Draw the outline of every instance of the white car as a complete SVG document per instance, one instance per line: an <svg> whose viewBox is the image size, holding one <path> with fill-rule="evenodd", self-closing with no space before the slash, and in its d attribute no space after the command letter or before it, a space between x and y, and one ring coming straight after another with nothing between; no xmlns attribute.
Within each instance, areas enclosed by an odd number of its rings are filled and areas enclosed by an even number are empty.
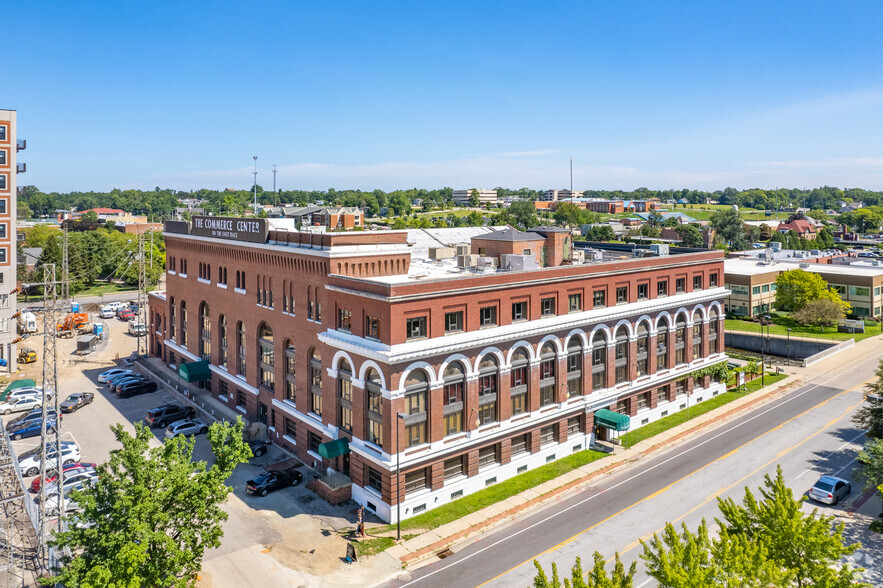
<svg viewBox="0 0 883 588"><path fill-rule="evenodd" d="M99 317L104 319L113 318L115 314L115 310L109 306L102 306L98 313Z"/></svg>
<svg viewBox="0 0 883 588"><path fill-rule="evenodd" d="M136 336L142 336L147 334L147 329L145 324L140 322L133 321L128 324L128 330L129 334Z"/></svg>
<svg viewBox="0 0 883 588"><path fill-rule="evenodd" d="M32 394L28 395L23 395L12 398L0 404L0 414L8 415L14 412L19 412L42 407L42 396Z"/></svg>
<svg viewBox="0 0 883 588"><path fill-rule="evenodd" d="M23 476L28 477L37 475L40 471L42 461L40 447L37 447L19 455L19 466ZM80 450L76 443L72 441L63 441L61 458L62 466L80 461ZM47 449L48 468L57 468L57 455L55 445L49 445Z"/></svg>
<svg viewBox="0 0 883 588"><path fill-rule="evenodd" d="M109 302L101 308L109 308L115 313L119 309L128 306L128 303L121 301L115 302Z"/></svg>
<svg viewBox="0 0 883 588"><path fill-rule="evenodd" d="M189 435L204 434L208 432L208 425L200 419L185 419L183 420L177 421L168 426L165 434L166 438L171 439L180 435L191 436Z"/></svg>
<svg viewBox="0 0 883 588"><path fill-rule="evenodd" d="M79 506L71 497L72 490L81 490L98 479L97 473L91 472L78 474L64 480L63 488L65 500L65 511L79 510ZM46 487L45 504L46 509L53 509L58 508L59 496L59 489L56 482Z"/></svg>
<svg viewBox="0 0 883 588"><path fill-rule="evenodd" d="M43 389L39 387L27 387L25 388L20 388L10 391L7 397L7 401L19 397L35 396L43 398ZM51 399L54 395L54 389L48 388L46 396Z"/></svg>
<svg viewBox="0 0 883 588"><path fill-rule="evenodd" d="M125 368L113 368L100 373L97 380L101 383L106 383L108 378L115 375L125 373L129 373L132 371Z"/></svg>

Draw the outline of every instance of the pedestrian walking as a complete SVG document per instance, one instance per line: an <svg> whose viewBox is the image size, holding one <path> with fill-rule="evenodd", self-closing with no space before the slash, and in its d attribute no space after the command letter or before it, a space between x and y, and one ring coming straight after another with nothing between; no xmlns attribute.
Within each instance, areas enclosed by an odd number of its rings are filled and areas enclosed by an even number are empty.
<svg viewBox="0 0 883 588"><path fill-rule="evenodd" d="M366 535L364 529L364 507L360 507L358 511L358 532L361 537L365 537Z"/></svg>

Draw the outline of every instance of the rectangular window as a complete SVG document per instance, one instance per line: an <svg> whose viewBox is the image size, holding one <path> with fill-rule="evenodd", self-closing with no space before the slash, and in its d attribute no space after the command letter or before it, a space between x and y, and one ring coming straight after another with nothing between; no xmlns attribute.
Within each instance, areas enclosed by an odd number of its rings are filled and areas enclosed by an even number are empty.
<svg viewBox="0 0 883 588"><path fill-rule="evenodd" d="M369 338L375 339L379 339L379 318L370 316L366 316L365 323L365 336Z"/></svg>
<svg viewBox="0 0 883 588"><path fill-rule="evenodd" d="M843 285L831 284L828 286L836 290L841 296L845 296L847 293L847 287Z"/></svg>
<svg viewBox="0 0 883 588"><path fill-rule="evenodd" d="M684 293L686 290L686 279L684 278L677 278L676 281L676 293Z"/></svg>
<svg viewBox="0 0 883 588"><path fill-rule="evenodd" d="M219 395L220 397L225 399L227 398L228 390L228 385L226 381L222 379L220 380L219 381Z"/></svg>
<svg viewBox="0 0 883 588"><path fill-rule="evenodd" d="M480 309L480 318L481 326L484 327L493 326L497 324L497 309L494 305L490 307L485 307Z"/></svg>
<svg viewBox="0 0 883 588"><path fill-rule="evenodd" d="M703 289L703 282L702 275L694 275L693 280L693 289L694 291Z"/></svg>
<svg viewBox="0 0 883 588"><path fill-rule="evenodd" d="M7 150L4 149L0 149L0 165L7 165Z"/></svg>
<svg viewBox="0 0 883 588"><path fill-rule="evenodd" d="M347 332L351 332L352 320L352 314L350 310L346 309L338 309L338 329L343 330Z"/></svg>
<svg viewBox="0 0 883 588"><path fill-rule="evenodd" d="M606 307L606 296L605 290L595 290L593 293L593 307L597 308Z"/></svg>
<svg viewBox="0 0 883 588"><path fill-rule="evenodd" d="M628 303L628 287L626 286L616 287L616 304Z"/></svg>
<svg viewBox="0 0 883 588"><path fill-rule="evenodd" d="M527 453L529 445L528 442L528 434L524 434L512 438L511 442L511 446L510 455L513 457L520 454Z"/></svg>
<svg viewBox="0 0 883 588"><path fill-rule="evenodd" d="M527 302L518 302L512 304L512 322L527 320L528 316L527 309Z"/></svg>
<svg viewBox="0 0 883 588"><path fill-rule="evenodd" d="M0 190L6 190L7 188L7 174L4 174L0 173Z"/></svg>
<svg viewBox="0 0 883 588"><path fill-rule="evenodd" d="M646 283L642 284L638 284L637 290L637 294L638 300L645 300L649 298L649 284Z"/></svg>
<svg viewBox="0 0 883 588"><path fill-rule="evenodd" d="M244 408L246 407L247 398L244 392L240 390L237 390L236 395L236 406Z"/></svg>
<svg viewBox="0 0 883 588"><path fill-rule="evenodd" d="M718 275L716 272L714 273L709 274L709 286L710 288L714 288L718 286Z"/></svg>
<svg viewBox="0 0 883 588"><path fill-rule="evenodd" d="M768 284L764 284L766 285L762 285L761 291L763 292L761 293L768 293L770 290L770 285Z"/></svg>
<svg viewBox="0 0 883 588"><path fill-rule="evenodd" d="M284 435L292 439L296 439L296 422L285 417L284 422Z"/></svg>
<svg viewBox="0 0 883 588"><path fill-rule="evenodd" d="M520 393L513 393L511 396L511 404L512 408L511 412L511 416L514 416L522 414L526 411L527 406L526 405L527 395L525 391Z"/></svg>
<svg viewBox="0 0 883 588"><path fill-rule="evenodd" d="M6 239L7 237L7 225L4 223L0 223L0 239Z"/></svg>
<svg viewBox="0 0 883 588"><path fill-rule="evenodd" d="M492 445L492 446L481 448L479 451L478 463L479 469L498 463L499 459L498 458L497 445Z"/></svg>
<svg viewBox="0 0 883 588"><path fill-rule="evenodd" d="M582 307L581 294L577 293L568 295L568 300L569 312L581 311Z"/></svg>
<svg viewBox="0 0 883 588"><path fill-rule="evenodd" d="M849 296L857 296L866 297L870 295L870 290L868 287L850 286L848 287Z"/></svg>
<svg viewBox="0 0 883 588"><path fill-rule="evenodd" d="M541 301L541 312L542 316L546 316L555 315L555 298L543 298Z"/></svg>
<svg viewBox="0 0 883 588"><path fill-rule="evenodd" d="M649 408L651 401L651 392L648 392L637 395L637 407L639 410L642 409Z"/></svg>
<svg viewBox="0 0 883 588"><path fill-rule="evenodd" d="M464 330L463 311L457 311L455 312L450 312L445 314L445 333L460 332Z"/></svg>
<svg viewBox="0 0 883 588"><path fill-rule="evenodd" d="M540 434L540 445L545 446L556 442L555 436L556 438L555 432L556 428L554 424L541 429Z"/></svg>
<svg viewBox="0 0 883 588"><path fill-rule="evenodd" d="M426 469L425 468L412 472L410 472L405 475L405 495L411 494L426 488L427 482Z"/></svg>
<svg viewBox="0 0 883 588"><path fill-rule="evenodd" d="M458 457L446 460L444 463L444 479L446 480L460 476L464 474L464 463L463 456L458 456Z"/></svg>
<svg viewBox="0 0 883 588"><path fill-rule="evenodd" d="M380 472L370 467L367 467L367 486L372 489L380 493L382 492L382 476Z"/></svg>
<svg viewBox="0 0 883 588"><path fill-rule="evenodd" d="M657 389L657 404L667 402L668 394L667 390L668 388L666 385Z"/></svg>
<svg viewBox="0 0 883 588"><path fill-rule="evenodd" d="M7 141L7 126L5 125L0 125L0 141Z"/></svg>
<svg viewBox="0 0 883 588"><path fill-rule="evenodd" d="M667 292L668 280L662 280L657 283L657 297L667 296Z"/></svg>
<svg viewBox="0 0 883 588"><path fill-rule="evenodd" d="M309 451L316 453L319 451L319 447L322 443L321 436L311 432L308 432L308 447Z"/></svg>
<svg viewBox="0 0 883 588"><path fill-rule="evenodd" d="M426 337L426 317L415 318L407 319L406 324L406 335L408 339L422 338Z"/></svg>
<svg viewBox="0 0 883 588"><path fill-rule="evenodd" d="M752 289L752 294L757 295L759 295L761 290L760 286L753 286Z"/></svg>
<svg viewBox="0 0 883 588"><path fill-rule="evenodd" d="M568 436L575 435L580 433L580 416L575 416L568 419Z"/></svg>

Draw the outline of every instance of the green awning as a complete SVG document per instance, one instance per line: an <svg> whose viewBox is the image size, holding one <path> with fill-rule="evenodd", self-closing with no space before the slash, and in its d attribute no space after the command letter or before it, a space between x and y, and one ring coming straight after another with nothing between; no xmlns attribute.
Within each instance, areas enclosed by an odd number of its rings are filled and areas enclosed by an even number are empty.
<svg viewBox="0 0 883 588"><path fill-rule="evenodd" d="M350 453L348 441L346 438L342 438L321 444L318 449L319 455L327 459L332 459Z"/></svg>
<svg viewBox="0 0 883 588"><path fill-rule="evenodd" d="M206 360L196 361L197 362L184 363L179 366L178 371L179 376L189 383L209 380L211 376L209 364Z"/></svg>
<svg viewBox="0 0 883 588"><path fill-rule="evenodd" d="M627 431L630 427L630 420L629 416L605 409L599 409L594 414L594 422L595 426L600 426L619 431Z"/></svg>

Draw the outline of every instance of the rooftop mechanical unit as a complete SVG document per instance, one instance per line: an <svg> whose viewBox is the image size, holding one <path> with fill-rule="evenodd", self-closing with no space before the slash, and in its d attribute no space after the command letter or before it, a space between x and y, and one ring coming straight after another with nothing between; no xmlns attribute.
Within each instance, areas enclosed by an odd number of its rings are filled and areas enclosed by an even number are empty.
<svg viewBox="0 0 883 588"><path fill-rule="evenodd" d="M428 249L429 258L435 260L450 259L455 257L456 253L455 249L451 247L432 247Z"/></svg>
<svg viewBox="0 0 883 588"><path fill-rule="evenodd" d="M469 268L476 267L477 263L478 257L477 255L466 254L457 255L457 266L461 268Z"/></svg>
<svg viewBox="0 0 883 588"><path fill-rule="evenodd" d="M529 255L509 254L505 254L501 256L501 269L509 271L521 271L538 269L538 266L535 257Z"/></svg>

